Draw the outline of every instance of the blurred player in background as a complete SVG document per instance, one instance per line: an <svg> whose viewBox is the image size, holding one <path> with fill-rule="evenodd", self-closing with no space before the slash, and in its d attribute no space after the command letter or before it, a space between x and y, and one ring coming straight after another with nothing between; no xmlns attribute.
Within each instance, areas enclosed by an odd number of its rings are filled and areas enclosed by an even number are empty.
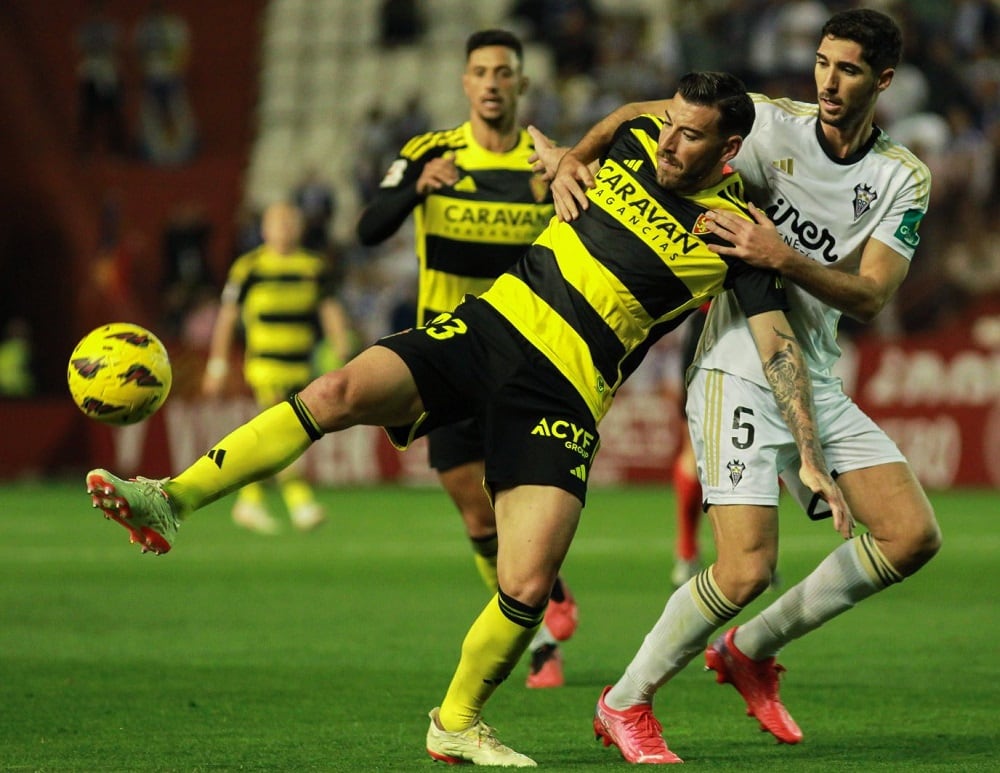
<svg viewBox="0 0 1000 773"><path fill-rule="evenodd" d="M416 218L416 247L419 271L416 325L426 325L442 312L453 310L467 294L480 295L523 254L554 213L547 183L534 173L528 160L533 150L531 139L518 123L518 104L529 83L523 72L523 50L519 39L504 30L482 30L468 37L462 85L470 106L469 120L452 129L421 134L408 140L386 173L377 194L367 205L356 228L361 243L374 246L392 236L413 211ZM497 529L494 511L483 487L485 450L482 430L476 419L432 431L428 437L430 464L460 513L474 552L477 569L491 593L497 591ZM571 637L577 625L577 606L561 577L555 584L545 620L530 648L532 656L527 683L529 687L555 687L563 685L562 655L556 644Z"/></svg>
<svg viewBox="0 0 1000 773"><path fill-rule="evenodd" d="M350 325L346 312L336 296L335 279L325 258L300 247L304 221L298 207L281 201L268 206L261 217L262 245L236 259L229 272L211 339L210 351L202 384L203 395L212 398L221 396L227 382L230 354L240 324L245 336L244 376L261 410L283 401L310 382L313 376L313 358L321 333L343 364L351 353ZM294 464L276 477L293 526L304 532L323 524L326 517L302 471L302 464ZM251 482L239 491L231 514L236 524L262 534L278 534L280 525L267 509L265 491L261 482Z"/></svg>
<svg viewBox="0 0 1000 773"><path fill-rule="evenodd" d="M745 178L752 221L715 211L705 227L722 240L714 252L779 272L786 278L791 305L790 319L809 363L822 445L830 466L855 516L869 531L834 549L813 572L751 620L720 635L705 651L707 666L740 692L752 717L781 742L798 743L803 734L779 698L777 653L787 644L919 570L940 548L941 536L934 512L910 466L890 438L846 396L831 369L841 353L835 337L842 312L867 323L885 307L907 274L929 198L931 178L926 165L873 124L878 95L890 86L901 55L901 31L886 14L857 8L833 15L823 27L814 67L818 105L756 96L757 123L732 164ZM804 490L794 474L794 448L778 421L742 314L730 293L713 300L689 382L688 412L704 493L715 533L718 561L675 592L622 677L598 698L594 730L632 762L676 762L651 711L654 694L704 648L710 633L735 616L770 584L777 556L777 508L740 521L713 514L734 506L777 506L779 490L775 470L813 519L824 517L822 503ZM559 216L571 219L587 202L582 190L594 183L586 164L602 152L621 123L640 113L662 114L667 101L628 104L601 120L561 162L552 187Z"/></svg>

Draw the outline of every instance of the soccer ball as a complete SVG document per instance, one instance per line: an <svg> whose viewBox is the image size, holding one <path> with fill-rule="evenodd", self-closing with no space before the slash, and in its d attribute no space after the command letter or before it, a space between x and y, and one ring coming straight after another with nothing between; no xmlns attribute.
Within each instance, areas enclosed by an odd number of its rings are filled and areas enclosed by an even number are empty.
<svg viewBox="0 0 1000 773"><path fill-rule="evenodd" d="M129 425L145 420L156 412L167 398L172 382L172 371L167 351L161 341L152 333L139 325L119 322L102 326L90 332L77 344L70 357L67 373L69 390L76 404L88 417L111 425Z"/></svg>

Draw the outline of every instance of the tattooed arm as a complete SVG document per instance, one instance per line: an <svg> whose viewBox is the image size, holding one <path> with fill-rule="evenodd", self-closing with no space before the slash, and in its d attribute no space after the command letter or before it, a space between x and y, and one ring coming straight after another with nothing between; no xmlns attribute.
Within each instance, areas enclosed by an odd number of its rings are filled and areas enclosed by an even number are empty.
<svg viewBox="0 0 1000 773"><path fill-rule="evenodd" d="M810 376L797 340L784 314L779 311L772 311L748 317L749 327L761 357L766 378L770 386L781 415L796 442L801 460L800 479L815 493L819 493L831 507L835 529L846 539L852 537L854 520L841 491L829 474L818 434L813 406Z"/></svg>

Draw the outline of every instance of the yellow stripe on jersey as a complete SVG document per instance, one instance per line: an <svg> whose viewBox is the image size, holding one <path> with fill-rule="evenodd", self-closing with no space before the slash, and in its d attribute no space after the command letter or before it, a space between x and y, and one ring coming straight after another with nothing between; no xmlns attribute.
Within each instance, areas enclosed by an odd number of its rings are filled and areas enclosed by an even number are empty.
<svg viewBox="0 0 1000 773"><path fill-rule="evenodd" d="M560 272L565 280L586 297L594 308L613 330L626 349L630 350L644 340L655 321L614 274L591 258L580 241L577 233L566 224L557 224L540 235L537 243L553 250ZM616 382L611 387L618 387Z"/></svg>
<svg viewBox="0 0 1000 773"><path fill-rule="evenodd" d="M601 377L591 358L588 344L573 327L569 324L537 294L511 273L500 276L483 298L512 323L523 336L533 345L576 387L595 417L602 417L609 406L612 394L604 385ZM594 387L590 390L581 388L581 381Z"/></svg>
<svg viewBox="0 0 1000 773"><path fill-rule="evenodd" d="M434 148L443 146L456 147L465 140L460 126L450 130L430 132L414 137L405 144L400 152L400 156L412 159L418 158Z"/></svg>
<svg viewBox="0 0 1000 773"><path fill-rule="evenodd" d="M595 185L588 193L588 198L615 218L651 250L669 263L672 273L684 282L693 296L695 306L722 291L727 266L723 259L710 251L667 210L648 197L635 198L633 194L644 189L630 170L609 158L598 172ZM742 211L734 208L731 202L721 197L717 187L688 198L703 207L727 209L739 216L749 219ZM654 158L656 143L645 133L635 133Z"/></svg>
<svg viewBox="0 0 1000 773"><path fill-rule="evenodd" d="M762 103L772 105L786 113L798 117L814 115L818 115L818 104L796 101L786 97L776 98L772 98L760 93L749 93L754 103Z"/></svg>
<svg viewBox="0 0 1000 773"><path fill-rule="evenodd" d="M467 294L478 296L485 292L494 282L494 278L475 278L459 276L449 273L425 269L419 282L418 304L421 314L418 324L424 324L430 321L428 315L432 317L442 312L451 310L461 302Z"/></svg>
<svg viewBox="0 0 1000 773"><path fill-rule="evenodd" d="M477 244L529 245L551 218L551 207L541 207L533 203L519 203L480 201L452 198L445 195L429 196L423 209L423 230L426 237L439 237Z"/></svg>

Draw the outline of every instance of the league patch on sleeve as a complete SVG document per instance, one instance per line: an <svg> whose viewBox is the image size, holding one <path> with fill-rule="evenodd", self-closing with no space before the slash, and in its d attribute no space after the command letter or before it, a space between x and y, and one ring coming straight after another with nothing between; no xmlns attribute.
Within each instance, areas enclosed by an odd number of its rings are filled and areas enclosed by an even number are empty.
<svg viewBox="0 0 1000 773"><path fill-rule="evenodd" d="M894 235L898 239L907 245L912 248L916 248L919 243L920 239L918 232L919 225L925 214L923 210L915 209L910 209L905 212L901 222Z"/></svg>
<svg viewBox="0 0 1000 773"><path fill-rule="evenodd" d="M387 171L380 184L380 188L389 188L398 186L403 179L403 175L407 167L407 160L398 157L391 165Z"/></svg>

